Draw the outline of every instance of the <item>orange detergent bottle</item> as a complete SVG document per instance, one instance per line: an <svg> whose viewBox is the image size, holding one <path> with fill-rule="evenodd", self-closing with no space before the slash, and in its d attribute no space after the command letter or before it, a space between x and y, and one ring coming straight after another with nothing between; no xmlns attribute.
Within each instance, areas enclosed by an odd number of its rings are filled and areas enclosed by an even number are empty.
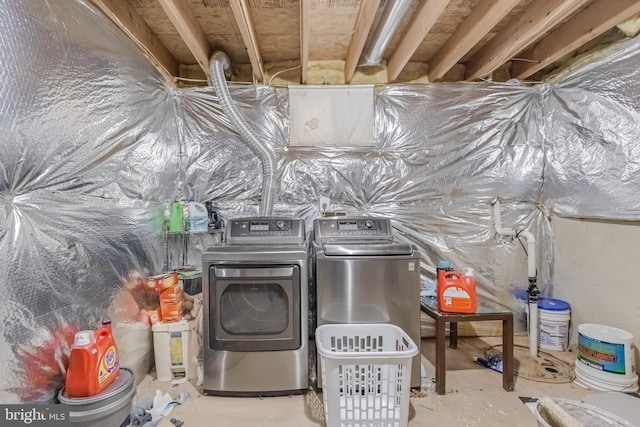
<svg viewBox="0 0 640 427"><path fill-rule="evenodd" d="M470 313L475 313L477 309L477 301L475 280L472 269L467 269L464 275L454 271L450 271L442 270L438 271L437 292L438 307L442 312Z"/></svg>
<svg viewBox="0 0 640 427"><path fill-rule="evenodd" d="M119 368L119 356L117 347L111 333L111 321L103 321L102 326L95 331L88 330L80 331L75 335L74 343L71 353L65 383L65 389L68 397L88 397L98 394L108 387L118 376Z"/></svg>

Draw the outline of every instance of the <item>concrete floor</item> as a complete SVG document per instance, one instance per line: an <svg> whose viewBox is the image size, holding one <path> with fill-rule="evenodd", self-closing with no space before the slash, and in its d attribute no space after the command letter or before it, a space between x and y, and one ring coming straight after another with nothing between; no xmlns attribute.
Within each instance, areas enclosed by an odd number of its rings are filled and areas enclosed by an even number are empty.
<svg viewBox="0 0 640 427"><path fill-rule="evenodd" d="M475 356L482 356L485 349L500 343L500 338L460 338L458 349L447 348L447 395L438 395L433 391L428 391L421 396L410 398L409 427L430 426L537 426L536 417L520 399L521 396L532 397L546 396L578 400L598 392L585 389L573 383L553 384L533 381L516 376L515 392L503 391L501 374L475 364L471 358ZM176 397L182 389L189 395L183 405L176 406L160 426L171 426L167 419L174 418L184 421L184 427L213 426L232 426L315 427L324 426L322 402L322 396L311 389L306 395L260 398L243 398L203 396L191 381L176 385L157 381L152 372L140 382L134 404L148 401L158 390ZM434 374L434 339L422 339L421 354L428 378L432 378ZM576 354L572 352L548 352L562 361L573 363ZM527 337L516 337L516 344L527 345Z"/></svg>

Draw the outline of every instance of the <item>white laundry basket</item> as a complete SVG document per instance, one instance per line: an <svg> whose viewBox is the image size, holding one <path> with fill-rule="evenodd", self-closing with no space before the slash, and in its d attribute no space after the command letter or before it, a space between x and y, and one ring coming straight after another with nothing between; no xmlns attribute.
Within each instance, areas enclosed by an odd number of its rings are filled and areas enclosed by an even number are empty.
<svg viewBox="0 0 640 427"><path fill-rule="evenodd" d="M412 357L418 353L418 347L401 328L390 324L330 324L320 326L316 329L315 336L317 349L321 357L322 381L325 418L327 427L362 427L367 426L388 427L406 427L408 423L408 415Z"/></svg>

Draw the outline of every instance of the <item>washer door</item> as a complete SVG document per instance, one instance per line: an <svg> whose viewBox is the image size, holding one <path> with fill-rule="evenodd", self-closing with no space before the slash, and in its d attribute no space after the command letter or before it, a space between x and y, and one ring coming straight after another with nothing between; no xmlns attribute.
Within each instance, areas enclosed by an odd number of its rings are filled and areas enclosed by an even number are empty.
<svg viewBox="0 0 640 427"><path fill-rule="evenodd" d="M212 288L210 305L212 312L210 316L211 350L250 351L287 350L300 348L300 271L298 265L269 265L267 266L212 266L210 273Z"/></svg>

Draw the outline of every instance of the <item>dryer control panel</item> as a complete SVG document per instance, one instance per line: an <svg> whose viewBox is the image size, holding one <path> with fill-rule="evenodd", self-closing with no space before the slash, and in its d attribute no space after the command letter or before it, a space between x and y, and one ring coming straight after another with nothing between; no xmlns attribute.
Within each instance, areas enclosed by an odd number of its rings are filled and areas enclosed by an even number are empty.
<svg viewBox="0 0 640 427"><path fill-rule="evenodd" d="M386 218L370 217L336 217L334 218L323 218L314 220L314 241L319 242L342 240L393 240L392 229L390 219Z"/></svg>
<svg viewBox="0 0 640 427"><path fill-rule="evenodd" d="M252 217L248 218L231 219L227 226L227 244L254 244L261 245L284 244L304 244L306 237L304 220L296 218L284 217Z"/></svg>

